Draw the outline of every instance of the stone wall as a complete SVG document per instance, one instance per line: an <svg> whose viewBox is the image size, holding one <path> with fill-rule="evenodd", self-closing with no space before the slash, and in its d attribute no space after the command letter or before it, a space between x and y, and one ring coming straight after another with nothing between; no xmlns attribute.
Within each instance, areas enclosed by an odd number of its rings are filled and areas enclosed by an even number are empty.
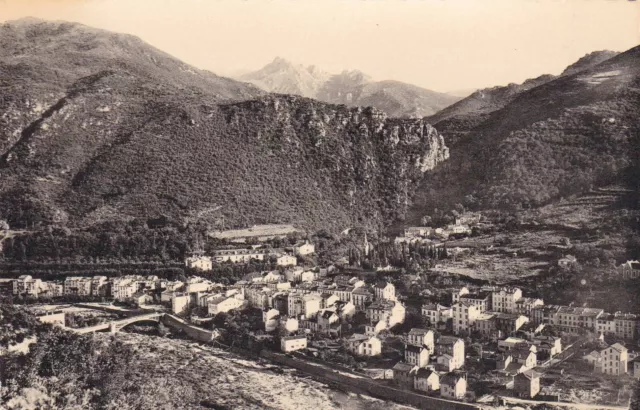
<svg viewBox="0 0 640 410"><path fill-rule="evenodd" d="M189 336L194 339L203 342L209 342L216 338L217 332L212 331L203 329L199 327L191 325L184 320L172 315L168 314L164 314L162 321L164 324L173 328L182 330Z"/></svg>
<svg viewBox="0 0 640 410"><path fill-rule="evenodd" d="M302 360L297 360L282 354L264 350L259 354L263 357L276 363L295 368L311 375L325 382L332 382L346 387L345 389L358 394L363 394L386 400L390 400L428 410L464 410L481 409L476 404L459 402L424 396L410 391L397 389L375 381L366 377L353 377L343 374L321 367L313 365Z"/></svg>

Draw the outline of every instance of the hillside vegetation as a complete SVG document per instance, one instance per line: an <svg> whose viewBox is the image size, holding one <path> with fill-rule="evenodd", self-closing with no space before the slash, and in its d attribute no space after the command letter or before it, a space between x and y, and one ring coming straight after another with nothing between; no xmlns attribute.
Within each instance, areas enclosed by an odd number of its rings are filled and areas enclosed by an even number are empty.
<svg viewBox="0 0 640 410"><path fill-rule="evenodd" d="M77 24L28 21L0 25L0 42L2 46L0 78L3 143L0 153L0 215L14 227L35 227L52 223L85 226L105 221L165 216L178 221L193 214L206 215L206 222L218 227L245 226L255 223L286 222L305 228L339 230L355 225L377 226L389 220L402 217L423 174L448 157L448 150L438 132L422 120L395 120L378 110L335 106L299 97L261 94L256 88L194 69L133 38L91 29Z"/></svg>
<svg viewBox="0 0 640 410"><path fill-rule="evenodd" d="M587 191L590 187L614 183L633 184L637 179L637 154L639 127L637 119L640 113L640 80L639 76L640 46L592 66L588 62L580 64L584 70L556 78L515 94L500 108L492 110L485 107L471 114L464 112L435 123L445 137L451 149L451 159L426 178L416 205L416 213L439 207L445 209L458 202L472 208L514 209L539 206L573 194Z"/></svg>

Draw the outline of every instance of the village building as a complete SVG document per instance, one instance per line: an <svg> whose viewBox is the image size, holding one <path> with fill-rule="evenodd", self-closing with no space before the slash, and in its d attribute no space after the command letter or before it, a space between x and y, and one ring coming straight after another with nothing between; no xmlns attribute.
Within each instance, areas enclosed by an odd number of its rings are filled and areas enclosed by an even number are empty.
<svg viewBox="0 0 640 410"><path fill-rule="evenodd" d="M277 256L276 260L276 264L279 266L295 266L297 263L297 258L294 256L289 255L285 254L281 254Z"/></svg>
<svg viewBox="0 0 640 410"><path fill-rule="evenodd" d="M320 310L321 297L317 294L307 294L291 293L288 297L288 316L296 317L303 315L306 317L311 317Z"/></svg>
<svg viewBox="0 0 640 410"><path fill-rule="evenodd" d="M544 305L542 306L537 306L532 309L531 317L536 325L544 324L545 325L554 325L557 323L557 319L558 313L561 307L557 305Z"/></svg>
<svg viewBox="0 0 640 410"><path fill-rule="evenodd" d="M562 345L560 337L552 336L548 336L538 335L534 336L532 342L536 347L538 352L544 353L551 358L562 352Z"/></svg>
<svg viewBox="0 0 640 410"><path fill-rule="evenodd" d="M91 278L91 288L90 293L94 296L105 296L108 294L109 282L108 278L105 276L95 276Z"/></svg>
<svg viewBox="0 0 640 410"><path fill-rule="evenodd" d="M248 228L220 231L213 231L208 233L211 237L219 239L225 239L232 242L242 243L249 239L252 239L258 241L265 241L277 238L284 239L289 235L301 232L292 225L284 224L265 224L263 225L254 225Z"/></svg>
<svg viewBox="0 0 640 410"><path fill-rule="evenodd" d="M381 281L375 284L374 288L375 298L379 300L383 299L392 301L396 300L396 293L395 286L388 282Z"/></svg>
<svg viewBox="0 0 640 410"><path fill-rule="evenodd" d="M414 389L419 391L430 392L434 391L439 390L440 386L440 377L439 373L432 369L424 368L420 368L415 372L414 379Z"/></svg>
<svg viewBox="0 0 640 410"><path fill-rule="evenodd" d="M303 256L315 253L315 248L314 244L310 243L309 241L306 241L302 243L299 243L293 246L293 251L294 255L299 256Z"/></svg>
<svg viewBox="0 0 640 410"><path fill-rule="evenodd" d="M404 238L419 237L426 237L432 234L433 230L433 228L429 227L409 227L405 229L404 230Z"/></svg>
<svg viewBox="0 0 640 410"><path fill-rule="evenodd" d="M597 372L613 375L621 375L627 373L628 357L628 352L627 348L620 344L616 343L600 351L600 360L596 361L594 369Z"/></svg>
<svg viewBox="0 0 640 410"><path fill-rule="evenodd" d="M523 316L531 317L532 311L535 307L544 305L544 300L537 298L521 297L520 299L516 300L515 305L515 314L525 315Z"/></svg>
<svg viewBox="0 0 640 410"><path fill-rule="evenodd" d="M623 264L618 267L617 270L623 279L635 279L640 278L640 262L636 260L629 260Z"/></svg>
<svg viewBox="0 0 640 410"><path fill-rule="evenodd" d="M466 302L460 302L456 303L452 306L453 316L453 330L454 334L459 334L462 332L469 332L471 329L476 319L482 311L479 306Z"/></svg>
<svg viewBox="0 0 640 410"><path fill-rule="evenodd" d="M635 314L616 312L614 315L615 335L620 338L628 340L634 340L636 337L636 330L637 324L639 317Z"/></svg>
<svg viewBox="0 0 640 410"><path fill-rule="evenodd" d="M424 346L428 348L432 354L435 350L434 333L432 330L419 328L412 328L407 335L407 339L406 340L407 344L417 346Z"/></svg>
<svg viewBox="0 0 640 410"><path fill-rule="evenodd" d="M495 314L486 312L484 312L477 315L473 324L473 330L478 333L487 338L498 337L496 329L496 321L494 321Z"/></svg>
<svg viewBox="0 0 640 410"><path fill-rule="evenodd" d="M377 356L381 354L382 350L382 344L380 339L374 336L371 336L359 334L354 334L349 338L345 340L348 350L357 355L362 356Z"/></svg>
<svg viewBox="0 0 640 410"><path fill-rule="evenodd" d="M364 311L366 307L373 299L373 294L368 287L365 286L355 287L351 293L351 300L354 305L358 311Z"/></svg>
<svg viewBox="0 0 640 410"><path fill-rule="evenodd" d="M539 393L540 389L540 373L533 370L528 370L518 374L514 378L514 391L516 395L522 398L533 398Z"/></svg>
<svg viewBox="0 0 640 410"><path fill-rule="evenodd" d="M440 382L440 387L441 397L449 399L457 400L461 400L465 397L467 388L467 384L466 375L453 372L445 375L441 377Z"/></svg>
<svg viewBox="0 0 640 410"><path fill-rule="evenodd" d="M174 293L171 299L171 310L173 314L180 314L186 311L191 305L191 296L187 293Z"/></svg>
<svg viewBox="0 0 640 410"><path fill-rule="evenodd" d="M460 298L465 295L470 293L469 289L467 287L463 287L460 289L452 292L452 303L454 304L460 301Z"/></svg>
<svg viewBox="0 0 640 410"><path fill-rule="evenodd" d="M450 372L460 367L454 357L447 354L437 356L436 361L437 366L439 371L444 372Z"/></svg>
<svg viewBox="0 0 640 410"><path fill-rule="evenodd" d="M633 367L629 369L629 372L633 371L633 377L637 379L640 379L640 356L635 357L631 362Z"/></svg>
<svg viewBox="0 0 640 410"><path fill-rule="evenodd" d="M460 296L459 301L463 303L474 305L478 307L480 312L484 312L489 310L491 305L491 294L487 292L479 292L477 293L469 293Z"/></svg>
<svg viewBox="0 0 640 410"><path fill-rule="evenodd" d="M331 310L325 310L318 313L317 318L318 323L319 327L319 331L325 334L332 334L336 335L336 336L340 334L341 328L339 321L340 320L338 315L335 311Z"/></svg>
<svg viewBox="0 0 640 410"><path fill-rule="evenodd" d="M386 323L386 328L390 328L397 324L402 323L404 320L406 311L404 306L399 302L394 302L387 300L379 300L372 303L365 310L367 319L372 324L382 321Z"/></svg>
<svg viewBox="0 0 640 410"><path fill-rule="evenodd" d="M195 255L185 259L185 266L202 271L212 271L212 260L209 256Z"/></svg>
<svg viewBox="0 0 640 410"><path fill-rule="evenodd" d="M136 282L129 278L124 277L122 278L113 278L110 285L111 295L115 300L120 301L125 301L129 299L138 291L138 287Z"/></svg>
<svg viewBox="0 0 640 410"><path fill-rule="evenodd" d="M598 334L615 335L616 331L616 327L615 316L612 314L606 313L601 314L596 320L596 331Z"/></svg>
<svg viewBox="0 0 640 410"><path fill-rule="evenodd" d="M91 294L91 286L92 282L91 278L87 277L81 277L74 276L70 277L66 277L64 283L64 291L65 295L90 296Z"/></svg>
<svg viewBox="0 0 640 410"><path fill-rule="evenodd" d="M417 367L407 363L399 362L394 365L393 369L393 373L394 383L399 386L408 387L413 387L414 383L414 375L418 369Z"/></svg>
<svg viewBox="0 0 640 410"><path fill-rule="evenodd" d="M431 352L429 348L422 346L408 345L408 343L405 347L405 352L404 359L405 357L405 362L418 367L423 367L428 366Z"/></svg>
<svg viewBox="0 0 640 410"><path fill-rule="evenodd" d="M521 289L517 288L512 288L506 287L493 291L491 294L491 310L495 312L512 313L516 313L516 302L522 297L522 293Z"/></svg>
<svg viewBox="0 0 640 410"><path fill-rule="evenodd" d="M144 292L137 292L132 295L132 297L127 301L134 304L138 306L141 306L153 303L153 296L150 295Z"/></svg>
<svg viewBox="0 0 640 410"><path fill-rule="evenodd" d="M51 297L58 297L64 295L64 287L63 283L59 282L47 281L42 281L41 283L39 295Z"/></svg>
<svg viewBox="0 0 640 410"><path fill-rule="evenodd" d="M231 297L222 296L209 301L207 307L207 312L209 316L213 316L223 312L228 312L235 309L239 308L245 303L241 300Z"/></svg>
<svg viewBox="0 0 640 410"><path fill-rule="evenodd" d="M512 356L512 365L519 365L513 367L514 373L520 373L533 368L537 365L537 354L535 350L536 348L532 349L525 345L521 345L513 349L508 353ZM509 367L506 369L510 370Z"/></svg>
<svg viewBox="0 0 640 410"><path fill-rule="evenodd" d="M435 353L439 356L448 355L452 357L454 362L455 368L460 368L464 366L465 360L465 345L463 340L459 338L451 336L441 336L437 341L435 345Z"/></svg>
<svg viewBox="0 0 640 410"><path fill-rule="evenodd" d="M507 335L511 335L521 328L523 325L529 321L528 317L519 314L503 313L498 312L494 314L493 320L495 323L495 328L502 334Z"/></svg>
<svg viewBox="0 0 640 410"><path fill-rule="evenodd" d="M423 316L427 318L432 325L435 325L441 322L445 322L452 317L452 308L438 304L430 304L426 305L423 305L421 311Z"/></svg>
<svg viewBox="0 0 640 410"><path fill-rule="evenodd" d="M37 297L40 292L40 288L42 287L42 281L39 279L35 279L30 275L22 275L13 281L13 294L16 295L33 296Z"/></svg>
<svg viewBox="0 0 640 410"><path fill-rule="evenodd" d="M284 352L290 352L305 349L307 348L307 340L306 336L302 335L296 335L294 336L286 336L281 339L281 350Z"/></svg>
<svg viewBox="0 0 640 410"><path fill-rule="evenodd" d="M350 302L339 301L334 304L337 313L342 321L346 319L351 318L356 314L356 309L354 305Z"/></svg>
<svg viewBox="0 0 640 410"><path fill-rule="evenodd" d="M559 308L554 325L558 327L562 331L573 333L579 333L580 329L595 331L596 327L597 319L604 313L603 309L576 307L571 307L563 306Z"/></svg>
<svg viewBox="0 0 640 410"><path fill-rule="evenodd" d="M261 261L265 259L267 254L267 251L263 249L223 249L219 250L213 250L213 258L216 263L230 262L233 263L247 263L253 260L259 260Z"/></svg>

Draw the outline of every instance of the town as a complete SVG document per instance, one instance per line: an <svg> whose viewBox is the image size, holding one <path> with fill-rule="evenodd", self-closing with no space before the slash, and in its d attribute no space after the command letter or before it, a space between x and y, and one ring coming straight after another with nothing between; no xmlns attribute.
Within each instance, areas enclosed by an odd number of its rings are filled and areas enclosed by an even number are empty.
<svg viewBox="0 0 640 410"><path fill-rule="evenodd" d="M308 239L280 248L268 247L268 241L291 234L288 227L269 226L225 232L230 244L206 255L200 250L184 260L184 265L197 273L182 280L169 280L154 276L86 277L72 276L60 281L47 281L26 275L0 282L4 292L18 298L31 300L40 320L84 333L108 329L116 331L132 322L138 314L142 320L159 313L169 315L193 328L199 340L224 346L233 345L249 350L263 349L280 352L307 362L325 364L331 368L352 371L380 385L433 399L481 404L516 403L520 400L537 400L543 402L571 402L582 385L629 386L632 380L640 378L640 315L626 312L607 312L600 308L552 305L518 287L492 285L440 286L437 291L418 291L419 297L399 292L390 269L368 271L340 263L318 266L314 263L315 245ZM65 318L64 303L47 307L36 302L44 298L49 301L73 297L73 305L116 313L129 312L130 319L106 325L105 318L92 320L83 328ZM410 227L392 241L397 246L472 232L468 224L457 222L447 228ZM269 259L276 269L249 273L235 283L221 284L203 277L216 265L241 265ZM610 396L592 398L580 396L582 402L624 404L624 397L612 389ZM639 262L630 261L619 267L622 277L637 277ZM235 316L253 324L249 328L231 325ZM362 251L367 254L374 248L366 241ZM628 401L630 389L622 387ZM475 227L480 220L476 218L469 223Z"/></svg>

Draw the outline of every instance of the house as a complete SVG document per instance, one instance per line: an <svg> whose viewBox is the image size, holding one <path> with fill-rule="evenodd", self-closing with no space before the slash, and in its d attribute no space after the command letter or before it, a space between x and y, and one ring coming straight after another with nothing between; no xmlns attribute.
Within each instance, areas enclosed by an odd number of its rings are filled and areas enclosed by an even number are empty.
<svg viewBox="0 0 640 410"><path fill-rule="evenodd" d="M440 374L432 369L423 368L419 368L415 373L414 378L414 389L420 391L429 392L439 390L440 386Z"/></svg>
<svg viewBox="0 0 640 410"><path fill-rule="evenodd" d="M530 316L533 320L534 324L538 325L542 324L549 325L553 325L557 323L558 319L557 320L558 313L561 307L557 305L544 305L542 306L536 306L532 309L531 316Z"/></svg>
<svg viewBox="0 0 640 410"><path fill-rule="evenodd" d="M264 260L267 256L267 251L264 249L221 249L213 251L213 258L216 263L230 262L233 263L247 263L253 260Z"/></svg>
<svg viewBox="0 0 640 410"><path fill-rule="evenodd" d="M523 345L528 345L527 341L523 339L514 337L509 337L501 341L500 339L498 342L498 350L503 351L509 351Z"/></svg>
<svg viewBox="0 0 640 410"><path fill-rule="evenodd" d="M440 387L441 397L449 399L460 400L464 399L466 394L467 384L466 375L458 373L453 372L445 375L440 379Z"/></svg>
<svg viewBox="0 0 640 410"><path fill-rule="evenodd" d="M437 356L436 362L439 370L445 372L450 372L460 367L456 362L453 356L446 354L442 354L444 355Z"/></svg>
<svg viewBox="0 0 640 410"><path fill-rule="evenodd" d="M425 237L429 236L432 232L434 228L428 227L409 227L404 230L404 237L406 238L417 237Z"/></svg>
<svg viewBox="0 0 640 410"><path fill-rule="evenodd" d="M212 260L209 256L195 255L185 259L185 266L202 271L212 271Z"/></svg>
<svg viewBox="0 0 640 410"><path fill-rule="evenodd" d="M20 295L33 296L37 297L40 292L42 280L38 279L34 279L29 275L22 275L18 279L13 280L13 295Z"/></svg>
<svg viewBox="0 0 640 410"><path fill-rule="evenodd" d="M321 296L317 294L308 294L290 293L288 299L288 315L294 317L301 315L308 317L310 317L320 310Z"/></svg>
<svg viewBox="0 0 640 410"><path fill-rule="evenodd" d="M516 314L496 312L494 315L495 328L503 334L508 335L515 333L518 330L526 323L529 321L528 317L522 315Z"/></svg>
<svg viewBox="0 0 640 410"><path fill-rule="evenodd" d="M174 293L171 299L172 313L175 314L179 314L184 312L188 309L191 304L191 298L189 294L185 293Z"/></svg>
<svg viewBox="0 0 640 410"><path fill-rule="evenodd" d="M109 282L107 276L94 276L91 280L91 295L96 296L106 296L108 291L108 286Z"/></svg>
<svg viewBox="0 0 640 410"><path fill-rule="evenodd" d="M592 351L588 354L582 357L583 361L584 360L595 368L597 367L595 366L601 366L601 355L599 351L595 350L593 351Z"/></svg>
<svg viewBox="0 0 640 410"><path fill-rule="evenodd" d="M408 387L410 386L413 387L414 383L413 377L416 372L418 368L410 364L399 362L394 365L393 370L393 375L394 383L399 386Z"/></svg>
<svg viewBox="0 0 640 410"><path fill-rule="evenodd" d="M449 336L441 336L437 341L435 347L435 353L440 356L448 355L453 357L456 368L460 368L464 366L465 360L465 348L464 341L460 338Z"/></svg>
<svg viewBox="0 0 640 410"><path fill-rule="evenodd" d="M512 357L512 363L520 365L519 371L524 371L532 368L537 365L537 353L524 345L513 349L509 353Z"/></svg>
<svg viewBox="0 0 640 410"><path fill-rule="evenodd" d="M370 335L376 335L383 330L387 329L387 324L384 320L380 320L380 321L373 323L370 325L366 325L365 330L365 334Z"/></svg>
<svg viewBox="0 0 640 410"><path fill-rule="evenodd" d="M228 312L235 309L239 308L243 305L243 301L233 297L222 296L208 301L207 306L207 312L209 316L213 316L219 313L224 312Z"/></svg>
<svg viewBox="0 0 640 410"><path fill-rule="evenodd" d="M405 307L399 302L394 302L387 300L379 300L369 305L365 310L366 316L370 323L376 323L379 321L386 321L388 329L392 327L396 324L403 322L405 317Z"/></svg>
<svg viewBox="0 0 640 410"><path fill-rule="evenodd" d="M132 297L128 300L138 306L140 306L153 303L153 297L150 295L146 293L142 292L137 292L132 295Z"/></svg>
<svg viewBox="0 0 640 410"><path fill-rule="evenodd" d="M281 350L284 352L290 352L305 349L307 348L307 340L306 336L302 335L295 335L293 336L286 336L281 339Z"/></svg>
<svg viewBox="0 0 640 410"><path fill-rule="evenodd" d="M376 356L381 354L382 346L381 340L374 336L370 336L359 334L354 334L344 342L348 343L347 344L349 350L354 353L361 356Z"/></svg>
<svg viewBox="0 0 640 410"><path fill-rule="evenodd" d="M342 320L353 317L356 313L356 309L354 305L350 302L347 302L339 301L335 303L335 308L341 320Z"/></svg>
<svg viewBox="0 0 640 410"><path fill-rule="evenodd" d="M618 343L616 343L600 351L600 356L601 360L595 364L594 370L605 374L616 375L627 374L628 353L627 348Z"/></svg>
<svg viewBox="0 0 640 410"><path fill-rule="evenodd" d="M632 260L634 261L629 260L623 264L618 267L617 269L620 275L624 279L635 279L640 278L640 263L636 260Z"/></svg>
<svg viewBox="0 0 640 410"><path fill-rule="evenodd" d="M533 370L528 370L518 374L514 378L514 385L513 389L517 396L524 398L533 398L539 393L540 389L540 378L541 374Z"/></svg>
<svg viewBox="0 0 640 410"><path fill-rule="evenodd" d="M284 254L282 254L277 256L276 260L276 264L279 266L295 266L297 263L297 258L293 256Z"/></svg>
<svg viewBox="0 0 640 410"><path fill-rule="evenodd" d="M617 312L614 315L615 335L621 338L628 340L634 340L636 336L636 325L640 317L634 314Z"/></svg>
<svg viewBox="0 0 640 410"><path fill-rule="evenodd" d="M469 304L474 305L478 307L480 312L484 312L490 309L491 302L491 294L487 292L481 292L475 293L468 293L459 297L459 302L465 302Z"/></svg>
<svg viewBox="0 0 640 410"><path fill-rule="evenodd" d="M520 299L516 300L515 305L515 311L514 313L526 316L531 318L532 311L535 307L544 305L544 300L537 298L521 297Z"/></svg>
<svg viewBox="0 0 640 410"><path fill-rule="evenodd" d="M497 355L496 358L496 370L502 371L506 371L509 367L513 361L513 357L510 353L506 352L508 353L502 353Z"/></svg>
<svg viewBox="0 0 640 410"><path fill-rule="evenodd" d="M303 242L305 243L300 243L293 246L293 251L294 255L298 256L302 256L311 254L315 253L315 248L314 244L313 244L308 241Z"/></svg>
<svg viewBox="0 0 640 410"><path fill-rule="evenodd" d="M516 306L516 302L522 297L522 293L521 289L517 288L507 287L502 287L504 288L497 289L491 293L491 310L495 312L512 313L516 313L517 309Z"/></svg>
<svg viewBox="0 0 640 410"><path fill-rule="evenodd" d="M432 353L435 351L434 334L433 330L418 328L412 328L407 335L407 344L417 346L426 346Z"/></svg>
<svg viewBox="0 0 640 410"><path fill-rule="evenodd" d="M214 284L209 281L199 277L189 277L185 285L185 293L207 292L212 288Z"/></svg>
<svg viewBox="0 0 640 410"><path fill-rule="evenodd" d="M453 316L453 332L458 335L462 332L469 332L471 329L476 319L482 311L480 306L461 301L456 303L452 306Z"/></svg>
<svg viewBox="0 0 640 410"><path fill-rule="evenodd" d="M396 300L396 293L395 286L389 282L379 281L374 287L374 292L376 299L381 300L381 299L392 300Z"/></svg>
<svg viewBox="0 0 640 410"><path fill-rule="evenodd" d="M364 311L367 304L373 300L373 295L369 288L365 286L361 286L354 289L351 293L351 300L354 305L358 311Z"/></svg>
<svg viewBox="0 0 640 410"><path fill-rule="evenodd" d="M87 277L81 277L74 276L70 277L66 277L64 283L64 291L65 295L87 296L91 295L92 279Z"/></svg>
<svg viewBox="0 0 640 410"><path fill-rule="evenodd" d="M562 345L560 337L551 336L535 335L532 341L536 347L538 352L543 352L547 354L551 358L562 352Z"/></svg>
<svg viewBox="0 0 640 410"><path fill-rule="evenodd" d="M64 287L63 283L57 282L47 282L43 281L41 283L39 295L40 294L51 297L58 297L64 295Z"/></svg>
<svg viewBox="0 0 640 410"><path fill-rule="evenodd" d="M125 301L129 299L138 291L138 287L136 282L129 278L115 278L111 280L111 294L114 299L120 301Z"/></svg>
<svg viewBox="0 0 640 410"><path fill-rule="evenodd" d="M468 288L467 287L463 287L460 289L452 292L452 301L454 304L460 301L460 297L470 293Z"/></svg>
<svg viewBox="0 0 640 410"><path fill-rule="evenodd" d="M334 330L338 334L340 330L339 323L339 316L334 311L330 310L325 310L322 312L318 313L317 319L320 331L324 333L333 333ZM331 325L338 325L337 327Z"/></svg>
<svg viewBox="0 0 640 410"><path fill-rule="evenodd" d="M473 324L473 330L481 334L485 337L491 337L495 335L496 331L496 327L495 314L491 313L484 312L477 315Z"/></svg>
<svg viewBox="0 0 640 410"><path fill-rule="evenodd" d="M263 322L265 326L265 331L268 332L274 331L278 326L280 322L280 312L275 309L267 309L263 311Z"/></svg>
<svg viewBox="0 0 640 410"><path fill-rule="evenodd" d="M576 334L583 330L595 331L596 327L597 319L604 313L603 309L576 307L561 306L557 312L554 325L558 327L562 331Z"/></svg>
<svg viewBox="0 0 640 410"><path fill-rule="evenodd" d="M427 318L432 325L435 325L440 322L445 322L452 317L452 308L438 304L426 304L428 305L423 305L421 311L423 316L427 317Z"/></svg>
<svg viewBox="0 0 640 410"><path fill-rule="evenodd" d="M596 320L596 332L599 334L616 335L616 327L615 316L612 314L606 313L601 314Z"/></svg>
<svg viewBox="0 0 640 410"><path fill-rule="evenodd" d="M424 346L418 346L406 344L405 347L405 353L404 357L406 362L412 365L419 367L424 367L428 365L431 352L430 349Z"/></svg>

